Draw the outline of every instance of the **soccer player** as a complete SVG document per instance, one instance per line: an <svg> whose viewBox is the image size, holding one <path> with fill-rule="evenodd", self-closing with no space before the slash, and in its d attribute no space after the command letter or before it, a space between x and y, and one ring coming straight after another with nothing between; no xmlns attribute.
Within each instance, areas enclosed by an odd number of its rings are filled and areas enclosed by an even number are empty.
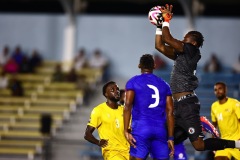
<svg viewBox="0 0 240 160"><path fill-rule="evenodd" d="M178 144L188 138L189 138L194 148L199 151L210 150L221 150L227 148L240 148L240 141L236 139L234 140L226 140L214 138L210 138L203 140L204 134L203 136L202 129L200 119L200 103L198 98L194 91L198 86L198 79L195 74L198 62L200 60L201 56L199 48L203 45L204 38L200 32L196 31L191 31L187 33L182 41L173 38L170 32L169 27L170 21L172 17L172 5L167 5L161 8L162 16L164 21L162 25L158 27L156 31L155 42L155 48L166 56L174 61L173 69L171 75L170 82L170 86L172 94L174 101L174 114L175 120L174 139L174 143Z"/></svg>
<svg viewBox="0 0 240 160"><path fill-rule="evenodd" d="M101 147L102 147L102 153L104 160L129 160L129 144L124 135L123 116L123 106L118 104L118 102L120 99L120 91L118 86L115 82L111 81L104 85L102 90L103 94L106 98L106 102L101 103L92 110L89 122L88 122L84 138L88 141ZM97 128L100 140L93 136L93 131Z"/></svg>
<svg viewBox="0 0 240 160"><path fill-rule="evenodd" d="M202 126L202 130L205 132L207 132L213 135L214 137L219 138L219 134L217 130L209 121L205 116L201 116L200 118ZM173 157L175 157L172 159L177 160L186 160L188 159L185 147L183 142L182 142L178 144L175 144L174 147L174 153ZM125 99L125 89L120 89L120 99L119 103L123 105L124 105Z"/></svg>
<svg viewBox="0 0 240 160"><path fill-rule="evenodd" d="M240 139L240 104L238 100L233 98L227 97L227 87L225 83L221 82L217 82L214 86L214 92L218 100L213 103L211 107L211 116L212 122L215 127L218 127L221 134L221 138L231 140ZM238 160L240 159L240 150L238 149L227 148L223 150L216 151L215 156L215 160L229 160L233 157Z"/></svg>
<svg viewBox="0 0 240 160"><path fill-rule="evenodd" d="M174 154L174 148L173 139L174 127L173 104L172 96L169 85L165 81L153 74L154 64L154 60L152 55L148 54L144 54L140 59L140 62L138 66L141 70L141 74L133 77L127 81L125 88L126 92L125 96L124 119L124 131L126 139L130 142L130 160L142 160L146 158L150 152L150 154L153 159L159 159L163 160L167 159ZM131 128L130 126L130 118L131 120ZM130 127L132 131L128 131ZM171 151L169 155L169 147Z"/></svg>

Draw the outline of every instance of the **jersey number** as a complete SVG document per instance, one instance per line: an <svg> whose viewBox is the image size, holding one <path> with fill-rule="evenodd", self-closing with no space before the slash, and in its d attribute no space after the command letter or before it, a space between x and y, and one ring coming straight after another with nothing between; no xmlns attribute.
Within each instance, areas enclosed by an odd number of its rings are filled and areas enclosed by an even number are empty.
<svg viewBox="0 0 240 160"><path fill-rule="evenodd" d="M152 104L150 104L148 108L154 108L158 106L159 104L160 99L159 90L157 89L158 88L152 85L146 85L154 91L154 94L152 94L152 98L156 99L154 100L156 101Z"/></svg>

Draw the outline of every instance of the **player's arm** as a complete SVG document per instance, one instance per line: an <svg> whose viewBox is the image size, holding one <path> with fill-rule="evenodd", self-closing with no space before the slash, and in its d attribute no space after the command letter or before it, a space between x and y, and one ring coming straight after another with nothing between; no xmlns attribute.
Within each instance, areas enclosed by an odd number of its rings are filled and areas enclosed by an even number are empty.
<svg viewBox="0 0 240 160"><path fill-rule="evenodd" d="M169 24L173 14L172 11L173 6L171 5L166 4L165 7L161 7L162 16L164 21L162 25L162 42L165 43L170 46L175 50L173 51L182 52L183 52L183 42L176 39L172 37L172 36L169 29Z"/></svg>
<svg viewBox="0 0 240 160"><path fill-rule="evenodd" d="M216 129L218 127L218 123L216 122L212 122L213 125Z"/></svg>
<svg viewBox="0 0 240 160"><path fill-rule="evenodd" d="M166 45L165 44L162 39L162 35L156 34L155 39L155 47L158 51L162 53L167 57L173 60L175 59L174 48L171 47Z"/></svg>
<svg viewBox="0 0 240 160"><path fill-rule="evenodd" d="M172 96L167 96L166 101L166 110L167 120L168 136L169 138L168 143L169 147L171 150L170 156L172 156L174 153L174 141L173 143L174 138L173 140L174 134L174 122L173 107L173 101Z"/></svg>
<svg viewBox="0 0 240 160"><path fill-rule="evenodd" d="M168 26L164 26L163 24L162 33L162 41L164 42L173 48L173 50L179 52L183 52L183 42L172 37L172 34L171 36L169 28Z"/></svg>
<svg viewBox="0 0 240 160"><path fill-rule="evenodd" d="M133 143L137 142L135 140L129 131L130 125L129 127L130 123L131 115L133 103L135 92L131 90L127 90L126 92L124 111L123 117L124 119L124 134L126 138L130 144L130 145L135 147L135 144Z"/></svg>
<svg viewBox="0 0 240 160"><path fill-rule="evenodd" d="M91 143L95 144L101 147L106 147L108 145L108 141L103 139L97 140L99 139L96 139L93 135L93 133L95 129L96 128L89 125L87 125L87 127L85 131L84 139L85 139Z"/></svg>

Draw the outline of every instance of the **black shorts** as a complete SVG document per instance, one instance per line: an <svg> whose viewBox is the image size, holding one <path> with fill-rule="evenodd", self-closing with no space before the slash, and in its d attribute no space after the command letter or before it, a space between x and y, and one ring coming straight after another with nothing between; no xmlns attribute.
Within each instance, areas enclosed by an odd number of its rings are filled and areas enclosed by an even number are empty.
<svg viewBox="0 0 240 160"><path fill-rule="evenodd" d="M174 135L175 139L174 139L176 144L177 144L183 141L188 138L189 138L191 142L195 141L199 137L204 137L203 133L202 132L202 128L200 118L200 103L197 96L194 96L187 98L180 101L174 101L174 108L175 124Z"/></svg>

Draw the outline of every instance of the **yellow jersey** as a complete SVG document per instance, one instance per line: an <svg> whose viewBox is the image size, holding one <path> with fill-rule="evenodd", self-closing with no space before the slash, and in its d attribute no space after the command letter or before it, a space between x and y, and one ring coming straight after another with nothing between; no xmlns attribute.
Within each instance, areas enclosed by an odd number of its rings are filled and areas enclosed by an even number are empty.
<svg viewBox="0 0 240 160"><path fill-rule="evenodd" d="M105 153L103 152L112 151L125 152L129 153L129 144L124 135L123 111L124 106L120 105L117 109L113 109L108 106L107 106L106 102L104 102L95 107L92 111L88 125L89 125L97 129L100 138L108 140L108 144L106 147L102 148L103 156Z"/></svg>
<svg viewBox="0 0 240 160"><path fill-rule="evenodd" d="M240 139L240 121L239 123L240 117L240 104L238 100L232 98L228 98L227 102L223 103L225 104L220 104L219 101L214 102L211 107L211 118L212 122L217 122L218 126L221 136L221 138L231 140L235 140Z"/></svg>

